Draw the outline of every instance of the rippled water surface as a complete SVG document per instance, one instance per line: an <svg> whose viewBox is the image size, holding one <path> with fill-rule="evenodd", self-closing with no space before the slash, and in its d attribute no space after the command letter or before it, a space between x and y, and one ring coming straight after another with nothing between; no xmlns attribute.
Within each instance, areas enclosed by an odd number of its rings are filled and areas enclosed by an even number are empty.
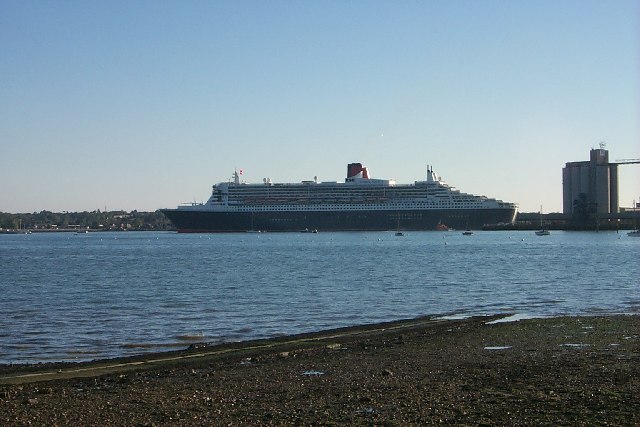
<svg viewBox="0 0 640 427"><path fill-rule="evenodd" d="M525 316L550 316L566 314L640 313L640 239L613 232L589 233L554 232L551 236L538 237L531 232L477 232L472 236L463 236L458 232L414 232L398 238L392 233L348 233L184 234L147 232L81 234L61 233L38 233L27 235L0 235L0 363L85 360L186 347L192 342L235 341L435 314L465 316L513 312Z"/></svg>

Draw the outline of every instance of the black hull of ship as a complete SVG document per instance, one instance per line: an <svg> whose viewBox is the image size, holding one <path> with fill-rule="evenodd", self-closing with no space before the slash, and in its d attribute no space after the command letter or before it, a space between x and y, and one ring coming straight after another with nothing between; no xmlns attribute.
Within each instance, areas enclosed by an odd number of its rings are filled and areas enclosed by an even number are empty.
<svg viewBox="0 0 640 427"><path fill-rule="evenodd" d="M324 231L386 231L391 230L416 231L435 230L439 223L455 229L480 229L486 224L512 223L515 218L515 209L422 210L332 211L236 212L223 212L169 209L161 210L174 225L179 232L239 232L254 231L279 232L313 230Z"/></svg>

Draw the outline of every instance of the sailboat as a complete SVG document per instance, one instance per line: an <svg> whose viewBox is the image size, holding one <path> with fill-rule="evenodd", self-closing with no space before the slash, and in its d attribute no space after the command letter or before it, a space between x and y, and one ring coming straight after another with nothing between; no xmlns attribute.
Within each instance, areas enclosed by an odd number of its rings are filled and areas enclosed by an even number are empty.
<svg viewBox="0 0 640 427"><path fill-rule="evenodd" d="M395 236L400 237L404 236L404 234L400 229L400 213L398 213L397 224L397 231L395 232Z"/></svg>
<svg viewBox="0 0 640 427"><path fill-rule="evenodd" d="M251 215L251 225L250 230L245 231L248 233L258 233L262 232L259 230L255 230L254 227L254 212L252 212Z"/></svg>
<svg viewBox="0 0 640 427"><path fill-rule="evenodd" d="M474 234L472 230L469 227L469 220L467 216L467 225L466 230L462 232L462 235L469 236Z"/></svg>
<svg viewBox="0 0 640 427"><path fill-rule="evenodd" d="M550 231L545 229L543 226L542 215L542 205L540 208L540 229L536 231L535 230L535 234L539 236L543 236L550 235Z"/></svg>

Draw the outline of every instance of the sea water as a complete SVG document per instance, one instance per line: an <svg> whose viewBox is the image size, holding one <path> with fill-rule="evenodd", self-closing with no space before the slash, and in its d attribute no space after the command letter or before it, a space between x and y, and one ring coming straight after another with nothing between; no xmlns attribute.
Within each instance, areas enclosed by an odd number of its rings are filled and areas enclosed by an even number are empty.
<svg viewBox="0 0 640 427"><path fill-rule="evenodd" d="M537 236L532 232L476 232L472 237L453 232L409 232L397 237L393 232L180 234L165 232L37 233L25 235L0 235L0 363L31 363L53 361L81 361L188 347L193 342L218 343L262 338L428 315L461 317L506 313L522 317L540 317L564 315L636 314L640 312L640 240L617 232L554 232L549 236Z"/></svg>

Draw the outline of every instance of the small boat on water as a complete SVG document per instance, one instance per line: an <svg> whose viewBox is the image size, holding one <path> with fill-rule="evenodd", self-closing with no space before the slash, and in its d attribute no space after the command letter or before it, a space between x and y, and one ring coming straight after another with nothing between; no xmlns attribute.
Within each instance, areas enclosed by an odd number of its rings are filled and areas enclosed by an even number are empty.
<svg viewBox="0 0 640 427"><path fill-rule="evenodd" d="M640 237L640 229L636 229L636 230L631 231L627 233L628 236L633 237Z"/></svg>
<svg viewBox="0 0 640 427"><path fill-rule="evenodd" d="M469 230L465 230L467 231L462 232L462 236L463 235L467 236L475 234L472 232L474 231Z"/></svg>
<svg viewBox="0 0 640 427"><path fill-rule="evenodd" d="M399 231L395 233L395 236L401 237L399 236L404 236L404 233Z"/></svg>
<svg viewBox="0 0 640 427"><path fill-rule="evenodd" d="M449 229L449 227L441 222L440 222L436 225L435 230L438 231L448 231Z"/></svg>
<svg viewBox="0 0 640 427"><path fill-rule="evenodd" d="M542 212L542 205L540 208L540 229L534 232L538 236L545 236L550 235L550 231L546 229L543 227Z"/></svg>

